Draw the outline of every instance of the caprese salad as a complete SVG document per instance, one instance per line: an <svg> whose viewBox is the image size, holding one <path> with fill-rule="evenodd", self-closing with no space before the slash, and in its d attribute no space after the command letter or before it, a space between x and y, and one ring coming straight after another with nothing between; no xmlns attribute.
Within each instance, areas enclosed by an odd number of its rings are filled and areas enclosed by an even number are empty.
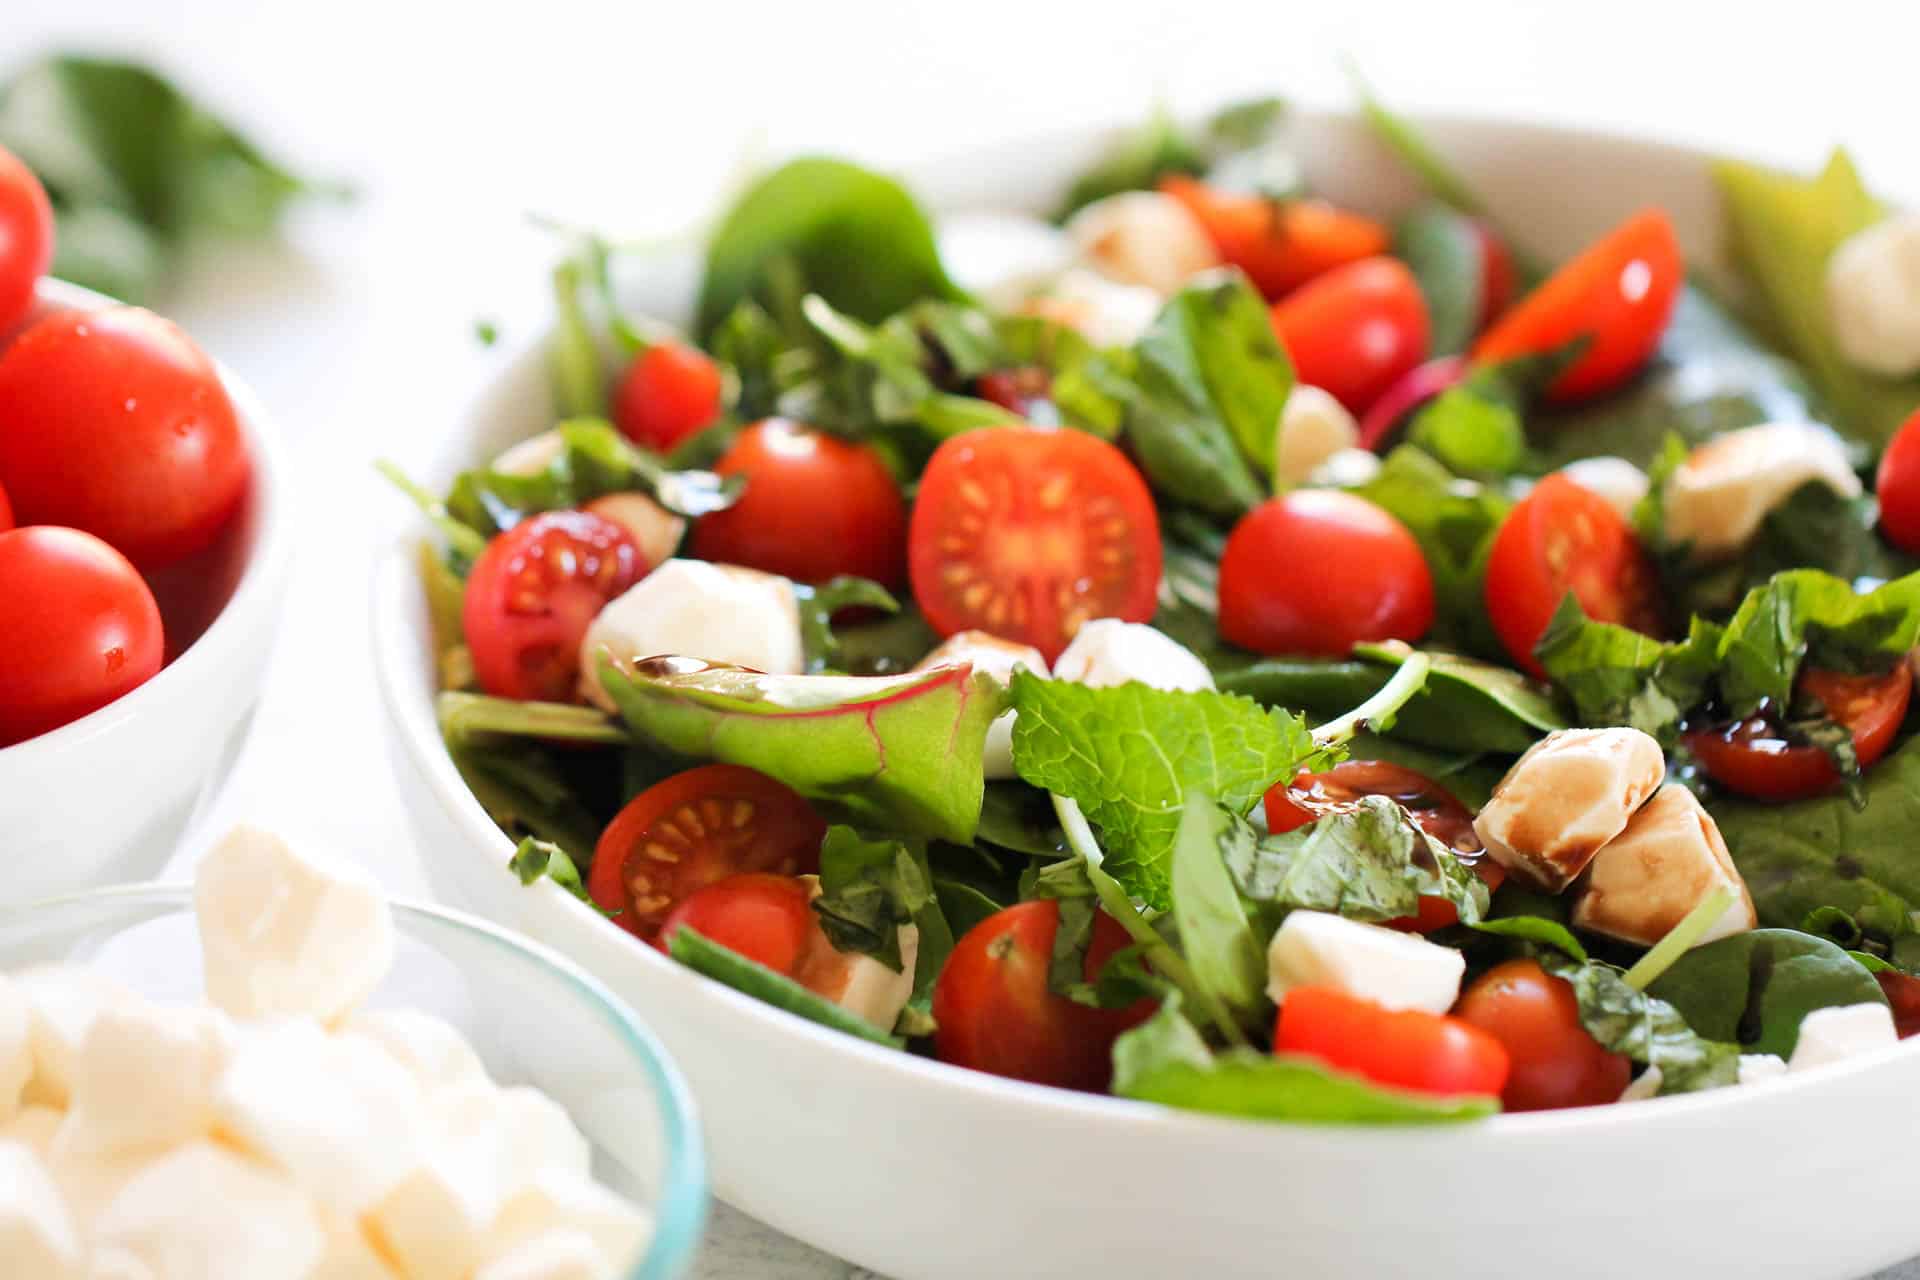
<svg viewBox="0 0 1920 1280"><path fill-rule="evenodd" d="M1920 224L1869 196L1843 154L1811 181L1730 161L1715 168L1740 271L1719 281L1691 274L1667 212L1646 207L1565 262L1537 263L1403 120L1367 110L1431 195L1412 209L1346 209L1301 186L1277 104L1257 103L1190 130L1159 119L1080 178L1050 219L1015 213L931 219L900 184L835 158L799 158L755 182L712 229L696 315L684 335L621 308L615 251L590 239L559 269L551 421L438 496L407 485L442 532L421 560L439 640L445 742L478 799L519 844L512 870L562 883L620 927L707 976L853 1035L1002 1076L1228 1114L1320 1122L1421 1123L1733 1086L1875 1049L1920 1029L1919 747L1906 731L1920 604L1920 293L1908 271Z"/></svg>

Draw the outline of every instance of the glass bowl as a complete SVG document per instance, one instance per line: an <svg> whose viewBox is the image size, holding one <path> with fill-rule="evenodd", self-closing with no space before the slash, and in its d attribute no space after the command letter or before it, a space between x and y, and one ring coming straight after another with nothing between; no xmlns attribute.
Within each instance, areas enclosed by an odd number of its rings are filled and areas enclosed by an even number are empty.
<svg viewBox="0 0 1920 1280"><path fill-rule="evenodd" d="M563 1106L592 1145L596 1177L650 1208L655 1227L648 1249L626 1272L626 1280L671 1280L686 1273L702 1237L708 1206L706 1162L692 1094L654 1036L601 983L562 957L480 920L436 907L395 903L396 951L394 967L369 1002L370 1007L405 1006L438 1015L465 1033L496 1082L537 1086ZM204 996L200 950L189 888L163 885L113 888L0 910L0 973L43 964L84 964L106 973L153 1000L198 1001Z"/></svg>

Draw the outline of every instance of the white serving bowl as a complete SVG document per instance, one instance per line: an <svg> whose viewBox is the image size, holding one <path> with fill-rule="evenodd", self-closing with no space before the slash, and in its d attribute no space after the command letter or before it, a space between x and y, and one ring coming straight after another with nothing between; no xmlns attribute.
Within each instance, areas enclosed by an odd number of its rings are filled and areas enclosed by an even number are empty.
<svg viewBox="0 0 1920 1280"><path fill-rule="evenodd" d="M505 868L512 847L464 787L437 734L426 616L413 565L421 526L409 521L376 567L372 610L381 683L395 725L398 768L430 873L443 891L568 953L642 1011L683 1065L705 1107L716 1193L771 1225L892 1277L1163 1276L1649 1275L1851 1277L1920 1252L1920 1161L1920 1042L1767 1084L1612 1108L1503 1116L1470 1126L1412 1130L1293 1126L1229 1120L1006 1081L866 1044L796 1019L674 965L550 883L523 889ZM1641 204L1666 205L1696 263L1717 261L1719 226L1704 153L1656 143L1531 125L1456 118L1428 121L1431 137L1535 253L1567 254ZM1081 132L961 157L908 176L934 208L1044 208L1105 139ZM1387 212L1415 196L1411 180L1351 116L1302 112L1291 127L1311 181L1338 201ZM550 424L539 353L524 352L503 367L424 478L429 485ZM685 314L693 270L683 259L638 282L637 303L667 316Z"/></svg>
<svg viewBox="0 0 1920 1280"><path fill-rule="evenodd" d="M170 598L226 593L224 604L196 638L152 679L109 705L46 734L0 749L0 849L7 857L0 902L21 902L113 883L152 878L166 862L201 802L229 772L268 662L289 570L293 527L289 475L281 443L258 397L223 365L218 370L238 415L254 468L248 496L232 524L211 549L156 576L155 593ZM56 311L106 307L111 299L50 279L40 284L34 319ZM173 590L195 575L217 585L213 592ZM189 618L188 631L207 620Z"/></svg>
<svg viewBox="0 0 1920 1280"><path fill-rule="evenodd" d="M442 1018L465 1034L496 1084L537 1087L563 1106L592 1146L595 1176L650 1208L655 1226L646 1252L621 1272L621 1280L671 1280L685 1273L701 1238L708 1206L704 1155L692 1095L653 1034L599 982L562 957L477 919L440 908L395 903L396 942L394 966L368 1003L419 1010ZM156 1001L199 1003L206 997L191 891L184 887L142 884L0 909L0 974L47 964L87 965Z"/></svg>

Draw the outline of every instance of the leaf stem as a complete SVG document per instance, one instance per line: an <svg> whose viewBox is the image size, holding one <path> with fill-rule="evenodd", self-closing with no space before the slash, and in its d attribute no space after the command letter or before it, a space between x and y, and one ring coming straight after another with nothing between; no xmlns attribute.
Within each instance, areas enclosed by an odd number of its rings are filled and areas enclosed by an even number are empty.
<svg viewBox="0 0 1920 1280"><path fill-rule="evenodd" d="M1630 969L1625 974L1623 980L1636 991L1642 992L1668 970L1715 923L1722 917L1734 901L1734 891L1723 885L1718 887L1697 905Z"/></svg>
<svg viewBox="0 0 1920 1280"><path fill-rule="evenodd" d="M1423 688L1431 668L1431 660L1424 652L1409 653L1388 682L1359 705L1340 717L1324 723L1312 731L1313 740L1322 748L1341 745L1350 740L1358 731L1371 725L1384 728L1400 708Z"/></svg>

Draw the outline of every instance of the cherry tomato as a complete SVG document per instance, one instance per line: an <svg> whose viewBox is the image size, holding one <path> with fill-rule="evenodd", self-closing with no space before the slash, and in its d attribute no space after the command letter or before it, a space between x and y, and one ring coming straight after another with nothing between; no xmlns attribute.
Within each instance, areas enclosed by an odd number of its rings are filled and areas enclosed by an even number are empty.
<svg viewBox="0 0 1920 1280"><path fill-rule="evenodd" d="M1875 487L1880 509L1880 528L1889 541L1908 553L1920 554L1920 411L1907 420L1893 437L1880 461Z"/></svg>
<svg viewBox="0 0 1920 1280"><path fill-rule="evenodd" d="M62 726L108 704L145 682L161 669L164 650L163 624L150 590L126 558L100 539L78 530L40 526L0 532L0 682L0 748Z"/></svg>
<svg viewBox="0 0 1920 1280"><path fill-rule="evenodd" d="M582 511L554 511L533 516L495 536L476 561L469 576L463 607L463 628L481 687L495 696L526 700L569 701L574 697L579 670L579 648L586 631L601 608L644 576L646 565L630 531L608 519Z"/></svg>
<svg viewBox="0 0 1920 1280"><path fill-rule="evenodd" d="M54 249L54 222L52 209L44 188L25 164L5 148L0 148L0 334L10 330L27 316L33 304L36 287L51 265Z"/></svg>
<svg viewBox="0 0 1920 1280"><path fill-rule="evenodd" d="M911 525L909 553L913 591L930 624L942 637L973 628L1032 645L1052 662L1087 620L1108 617L1143 623L1154 615L1162 561L1159 525L1151 494L1137 470L1116 447L1082 431L1018 426L982 428L951 438L935 451L922 477Z"/></svg>
<svg viewBox="0 0 1920 1280"><path fill-rule="evenodd" d="M1480 244L1482 269L1481 292L1481 311L1477 328L1484 330L1503 314L1512 302L1517 280L1517 273L1511 252L1499 233L1484 219L1471 219L1471 225Z"/></svg>
<svg viewBox="0 0 1920 1280"><path fill-rule="evenodd" d="M1564 266L1511 309L1477 342L1472 353L1477 362L1490 363L1554 351L1581 337L1590 340L1585 352L1548 389L1553 399L1577 401L1616 387L1638 372L1655 351L1665 331L1684 279L1685 267L1673 228L1665 212L1651 207L1630 218Z"/></svg>
<svg viewBox="0 0 1920 1280"><path fill-rule="evenodd" d="M711 764L683 772L654 785L627 803L603 832L596 847L588 885L592 898L628 931L651 942L680 904L689 902L699 891L745 873L767 872L784 878L816 872L826 826L802 797L779 782L753 770L733 765Z"/></svg>
<svg viewBox="0 0 1920 1280"><path fill-rule="evenodd" d="M717 363L696 348L671 340L657 342L645 348L632 360L620 378L614 394L613 414L616 425L631 440L664 453L720 418L722 403L722 374Z"/></svg>
<svg viewBox="0 0 1920 1280"><path fill-rule="evenodd" d="M1527 497L1515 505L1495 535L1486 573L1484 597L1492 625L1515 663L1538 678L1546 677L1533 651L1567 593L1571 591L1589 617L1656 635L1661 631L1658 581L1654 567L1625 520L1606 501L1558 473L1544 478Z"/></svg>
<svg viewBox="0 0 1920 1280"><path fill-rule="evenodd" d="M1428 357L1429 323L1425 300L1414 277L1404 264L1389 257L1374 257L1345 265L1318 277L1275 304L1272 314L1276 331L1291 358L1300 381L1323 388L1358 416L1395 382Z"/></svg>
<svg viewBox="0 0 1920 1280"><path fill-rule="evenodd" d="M1596 1105L1617 1101L1630 1079L1633 1067L1628 1057L1607 1051L1586 1031L1580 1020L1577 999L1569 982L1548 974L1535 959L1515 959L1491 968L1471 985L1456 1007L1455 1016L1485 1032L1506 1047L1512 1069L1501 1095L1504 1109L1515 1112Z"/></svg>
<svg viewBox="0 0 1920 1280"><path fill-rule="evenodd" d="M941 1061L1016 1079L1090 1091L1105 1091L1111 1076L1111 1047L1120 1034L1151 1016L1155 1004L1147 998L1120 1009L1099 1010L1051 993L1046 980L1060 917L1057 901L1035 900L1008 907L976 925L956 945L934 987L935 1051ZM1102 912L1096 915L1083 971L1089 981L1096 979L1110 957L1130 942L1123 926Z"/></svg>
<svg viewBox="0 0 1920 1280"><path fill-rule="evenodd" d="M660 929L657 944L665 950L676 930L684 925L716 943L789 977L795 974L816 926L807 884L795 876L752 872L733 875L693 891L670 911Z"/></svg>
<svg viewBox="0 0 1920 1280"><path fill-rule="evenodd" d="M0 487L0 533L14 527L14 520L11 506L4 489Z"/></svg>
<svg viewBox="0 0 1920 1280"><path fill-rule="evenodd" d="M1386 253L1390 243L1389 229L1377 221L1317 199L1279 200L1261 195L1220 190L1185 175L1163 179L1159 188L1185 205L1204 226L1223 259L1242 270L1267 298L1278 298L1337 267Z"/></svg>
<svg viewBox="0 0 1920 1280"><path fill-rule="evenodd" d="M720 474L746 476L746 489L734 507L702 517L695 525L691 545L700 558L751 567L805 582L822 582L840 575L855 575L894 587L906 580L906 507L898 484L877 451L780 419L768 419L744 429L713 469Z"/></svg>
<svg viewBox="0 0 1920 1280"><path fill-rule="evenodd" d="M1739 794L1758 800L1784 802L1822 794L1839 786L1841 778L1830 757L1816 746L1787 743L1769 718L1758 716L1737 723L1689 732L1683 738L1700 765L1715 782ZM1904 720L1911 696L1913 677L1904 661L1884 675L1852 675L1805 669L1798 679L1799 690L1820 702L1829 718L1851 730L1859 766L1867 769L1887 752Z"/></svg>
<svg viewBox="0 0 1920 1280"><path fill-rule="evenodd" d="M1219 629L1225 640L1258 653L1342 656L1356 643L1389 639L1418 641L1432 625L1435 609L1432 575L1418 543L1401 523L1375 503L1338 490L1297 489L1263 503L1239 521L1226 544L1219 571Z"/></svg>
<svg viewBox="0 0 1920 1280"><path fill-rule="evenodd" d="M1920 1035L1920 979L1897 971L1884 970L1874 974L1891 1008L1898 1036L1902 1039Z"/></svg>
<svg viewBox="0 0 1920 1280"><path fill-rule="evenodd" d="M1288 991L1280 1007L1274 1035L1274 1053L1313 1057L1335 1068L1392 1087L1442 1095L1499 1094L1508 1079L1508 1053L1495 1038L1459 1019L1416 1010L1394 1010L1331 987L1304 987Z"/></svg>
<svg viewBox="0 0 1920 1280"><path fill-rule="evenodd" d="M978 396L1028 420L1047 417L1057 412L1051 401L1051 375L1045 368L1038 366L1021 366L986 372L976 380L975 391Z"/></svg>
<svg viewBox="0 0 1920 1280"><path fill-rule="evenodd" d="M0 475L22 523L64 525L84 529L108 541L142 569L158 568L210 546L245 496L251 467L238 419L213 363L177 326L142 309L115 307L97 311L62 312L35 323L0 356Z"/></svg>

